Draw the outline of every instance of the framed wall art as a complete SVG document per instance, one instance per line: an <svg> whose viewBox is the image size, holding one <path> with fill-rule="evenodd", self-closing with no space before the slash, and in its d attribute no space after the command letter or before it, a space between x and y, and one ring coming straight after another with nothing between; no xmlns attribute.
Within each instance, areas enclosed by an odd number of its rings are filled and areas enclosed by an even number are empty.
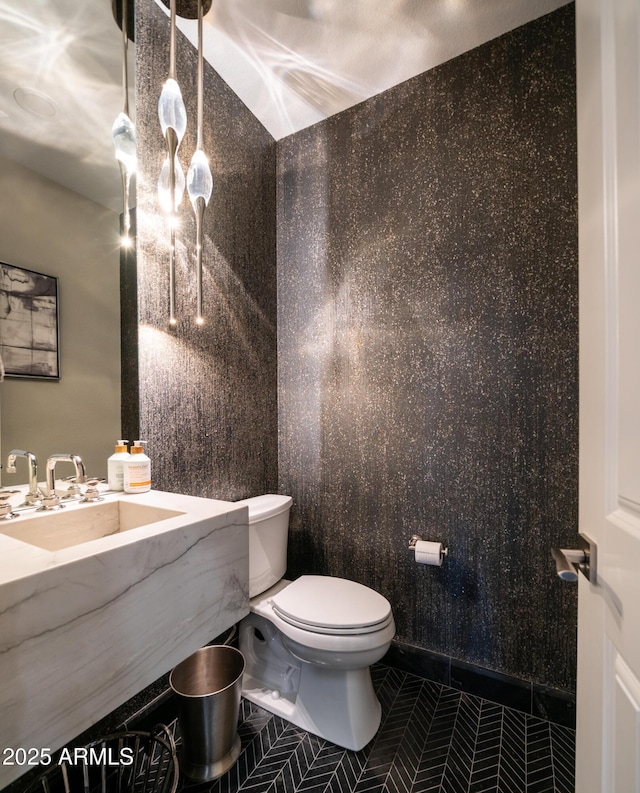
<svg viewBox="0 0 640 793"><path fill-rule="evenodd" d="M19 267L0 262L0 352L6 376L52 379L59 379L58 302L58 291L57 278Z"/></svg>

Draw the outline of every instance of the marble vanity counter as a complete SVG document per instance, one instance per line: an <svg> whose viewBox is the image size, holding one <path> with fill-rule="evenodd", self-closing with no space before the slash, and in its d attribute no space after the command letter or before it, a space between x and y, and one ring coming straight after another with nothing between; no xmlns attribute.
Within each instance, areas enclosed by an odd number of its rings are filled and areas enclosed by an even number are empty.
<svg viewBox="0 0 640 793"><path fill-rule="evenodd" d="M207 499L157 491L133 495L104 490L104 501L91 504L83 504L77 501L68 503L58 512L40 512L34 509L19 510L19 518L9 521L0 521L0 584L79 560L94 556L97 550L101 552L136 543L145 538L154 536L160 538L182 526L186 526L203 519L213 519L217 527L224 525L230 512L237 513L239 508L230 502ZM24 525L52 519L63 521L67 518L78 522L78 517L92 515L94 510L114 504L119 501L132 505L157 508L160 514L158 522L86 541L78 534L78 544L58 550L48 550L30 543L29 539L21 539ZM17 494L11 502L20 503L22 496ZM163 511L176 513L174 517L164 517ZM44 529L37 534L46 534Z"/></svg>
<svg viewBox="0 0 640 793"><path fill-rule="evenodd" d="M7 749L56 750L128 699L248 613L248 535L247 508L220 501L153 491L140 495L108 494L103 503L120 500L128 515L136 506L157 508L161 520L51 551L20 539L20 521L30 518L32 531L40 527L32 510L0 527L0 773L0 789L30 768L5 764L2 753ZM57 515L68 515L69 525L78 520L84 507L96 522L94 505L71 504Z"/></svg>

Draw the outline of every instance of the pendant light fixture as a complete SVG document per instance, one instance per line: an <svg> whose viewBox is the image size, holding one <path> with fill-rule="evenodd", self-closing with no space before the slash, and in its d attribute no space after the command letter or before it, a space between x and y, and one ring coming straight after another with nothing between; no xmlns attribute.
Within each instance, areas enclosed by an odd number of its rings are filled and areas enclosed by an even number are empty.
<svg viewBox="0 0 640 793"><path fill-rule="evenodd" d="M204 212L212 194L213 186L213 180L208 160L203 148L203 33L203 0L197 0L197 33L198 37L197 54L197 144L187 174L187 190L194 210L196 222L197 293L196 324L203 324L202 264L203 248L203 226Z"/></svg>
<svg viewBox="0 0 640 793"><path fill-rule="evenodd" d="M137 151L135 126L129 115L128 76L128 12L129 0L122 0L121 7L121 24L123 39L123 110L116 118L112 127L112 138L114 146L116 159L119 163L121 175L123 192L123 228L122 243L126 248L131 244L130 233L130 214L129 201L131 177L135 173L137 166Z"/></svg>
<svg viewBox="0 0 640 793"><path fill-rule="evenodd" d="M184 191L184 175L177 157L177 152L185 132L187 121L186 111L180 88L176 80L176 0L170 0L170 57L169 76L163 87L158 104L158 114L163 135L167 144L168 155L161 172L158 188L161 205L165 207L170 219L169 304L169 323L174 326L177 322L175 315L175 235L177 223L177 210L183 196L179 189L181 183Z"/></svg>

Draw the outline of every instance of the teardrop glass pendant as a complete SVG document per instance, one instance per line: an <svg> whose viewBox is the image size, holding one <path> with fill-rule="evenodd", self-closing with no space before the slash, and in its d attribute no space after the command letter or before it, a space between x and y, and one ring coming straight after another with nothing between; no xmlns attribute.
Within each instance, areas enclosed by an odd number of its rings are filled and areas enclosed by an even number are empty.
<svg viewBox="0 0 640 793"><path fill-rule="evenodd" d="M120 112L116 118L112 127L112 138L114 146L116 159L123 165L129 174L135 173L137 166L137 153L135 125L126 113Z"/></svg>
<svg viewBox="0 0 640 793"><path fill-rule="evenodd" d="M175 79L169 78L164 85L158 103L158 115L163 135L166 139L167 129L173 129L176 135L178 148L185 133L187 122L187 117L186 110L179 85Z"/></svg>
<svg viewBox="0 0 640 793"><path fill-rule="evenodd" d="M112 127L112 138L114 146L116 159L119 164L121 176L123 193L123 231L122 244L128 246L131 242L129 237L130 231L130 213L129 204L131 177L137 170L137 152L135 126L129 117L125 112L121 112L116 118Z"/></svg>
<svg viewBox="0 0 640 793"><path fill-rule="evenodd" d="M171 198L171 174L170 161L169 157L165 158L158 181L158 195L161 208L165 214L176 214L183 198L185 187L185 178L183 170L177 156L174 159L175 184L174 187L174 201L172 207Z"/></svg>
<svg viewBox="0 0 640 793"><path fill-rule="evenodd" d="M194 211L196 211L196 203L198 198L203 198L206 207L211 197L213 189L213 180L207 156L202 149L196 149L193 155L187 174L187 189Z"/></svg>

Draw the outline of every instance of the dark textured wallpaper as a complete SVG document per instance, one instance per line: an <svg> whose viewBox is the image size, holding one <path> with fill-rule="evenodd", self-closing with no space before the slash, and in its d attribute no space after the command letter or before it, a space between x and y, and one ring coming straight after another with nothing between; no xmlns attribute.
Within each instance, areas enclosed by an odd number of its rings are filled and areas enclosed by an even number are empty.
<svg viewBox="0 0 640 793"><path fill-rule="evenodd" d="M157 204L156 185L166 150L157 117L158 97L168 73L168 23L166 15L150 0L142 0L136 5L137 87L137 128L140 159L137 186L140 433L147 440L154 488L216 498L238 499L277 488L276 226L275 141L211 68L205 63L205 114L204 144L214 177L214 192L205 216L204 287L205 326L197 327L194 322L196 306L195 221L187 195L182 203L176 267L178 324L175 330L168 329L168 288L169 234ZM196 51L178 32L177 75L188 111L188 129L178 153L185 173L196 144Z"/></svg>
<svg viewBox="0 0 640 793"><path fill-rule="evenodd" d="M278 366L280 491L294 496L289 575L313 572L350 577L382 592L392 603L400 640L521 678L571 691L575 682L576 590L555 577L550 545L572 546L577 528L577 221L574 29L573 6L568 6L278 143ZM442 568L415 565L406 544L413 533L448 544L449 556Z"/></svg>
<svg viewBox="0 0 640 793"><path fill-rule="evenodd" d="M378 589L391 600L401 641L531 681L571 690L575 681L576 591L556 578L548 548L574 542L577 516L577 223L573 6L566 7L276 144L214 71L206 67L205 143L216 182L205 226L205 327L195 327L195 222L185 197L178 243L178 328L168 330L168 236L156 203L156 185L165 150L157 119L157 100L168 69L167 17L150 0L139 0L137 10L137 123L141 161L137 187L140 434L148 441L154 488L232 499L277 489L293 496L289 575L313 572L347 576ZM195 52L178 36L178 73L191 121L180 155L185 171L195 144ZM442 569L415 565L406 545L412 533L445 541L451 551ZM276 282L278 303L278 347L276 364Z"/></svg>

